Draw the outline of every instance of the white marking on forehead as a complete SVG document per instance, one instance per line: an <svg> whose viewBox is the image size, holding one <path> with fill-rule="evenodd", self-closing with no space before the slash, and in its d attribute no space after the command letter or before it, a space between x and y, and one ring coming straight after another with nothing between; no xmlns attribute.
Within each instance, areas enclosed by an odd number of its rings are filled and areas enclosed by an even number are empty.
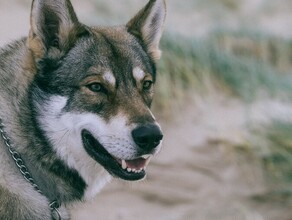
<svg viewBox="0 0 292 220"><path fill-rule="evenodd" d="M116 80L112 72L110 71L106 71L103 75L104 80L108 82L110 84L114 86L115 86L116 82Z"/></svg>
<svg viewBox="0 0 292 220"><path fill-rule="evenodd" d="M133 74L134 78L138 81L140 81L144 78L146 74L141 68L137 67L136 66L133 70Z"/></svg>

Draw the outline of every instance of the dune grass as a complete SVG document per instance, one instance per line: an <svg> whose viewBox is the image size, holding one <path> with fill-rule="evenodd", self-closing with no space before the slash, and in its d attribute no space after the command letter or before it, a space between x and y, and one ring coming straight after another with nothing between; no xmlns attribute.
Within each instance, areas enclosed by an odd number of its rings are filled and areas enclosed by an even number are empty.
<svg viewBox="0 0 292 220"><path fill-rule="evenodd" d="M275 120L268 125L260 132L265 141L261 142L263 144L265 143L267 145L257 147L260 153L260 160L266 175L267 182L269 183L271 190L267 195L264 195L264 198L269 197L265 199L280 201L281 202L287 202L292 205L292 135L292 123L287 121L283 121Z"/></svg>
<svg viewBox="0 0 292 220"><path fill-rule="evenodd" d="M276 178L280 177L279 178L283 179L288 182L292 185L292 128L292 123L285 122L281 121L274 121L267 129L267 138L271 144L270 151L271 149L270 155L267 155L264 159L265 164L267 169L271 169L275 172L272 172ZM292 187L291 192L292 194Z"/></svg>
<svg viewBox="0 0 292 220"><path fill-rule="evenodd" d="M227 44L229 48L222 44L222 39L216 35L204 40L188 39L178 35L166 33L163 39L161 46L163 53L162 59L159 63L158 70L158 81L156 99L156 104L161 110L165 109L168 111L175 105L186 102L186 97L193 96L198 96L202 97L222 93L227 96L241 100L243 104L250 104L262 98L284 99L289 102L291 101L292 87L292 68L290 74L288 65L284 73L281 67L269 61L271 59L265 59L267 51L262 54L255 54L253 50L255 46L260 47L254 51L264 51L267 44L260 42L269 42L276 45L280 48L285 48L292 44L288 41L282 41L284 45L280 45L281 41L264 35L252 35L241 33L237 33L237 35L225 33L226 40L231 39ZM292 196L292 123L275 121L264 129L264 140L261 144L269 143L269 146L251 146L255 153L259 149L268 149L266 154L260 154L259 158L267 177L268 182L273 180L276 185L274 192L285 196L291 200ZM237 38L242 39L249 39L248 44L251 49L248 53L238 53L239 50L234 51L229 47L243 46L240 40L236 41ZM282 58L281 52L287 53L287 50L278 50L279 55L278 59Z"/></svg>
<svg viewBox="0 0 292 220"><path fill-rule="evenodd" d="M168 102L176 98L181 98L186 91L193 90L197 93L204 94L208 93L211 88L217 88L237 97L241 98L246 101L252 101L264 94L273 97L279 95L290 97L292 93L292 74L284 74L276 67L268 63L250 56L239 56L228 50L222 46L217 38L212 37L202 40L195 39L190 39L174 34L166 33L162 41L161 46L163 53L162 59L159 63L159 86L157 89L159 99L158 102L161 106L169 106Z"/></svg>

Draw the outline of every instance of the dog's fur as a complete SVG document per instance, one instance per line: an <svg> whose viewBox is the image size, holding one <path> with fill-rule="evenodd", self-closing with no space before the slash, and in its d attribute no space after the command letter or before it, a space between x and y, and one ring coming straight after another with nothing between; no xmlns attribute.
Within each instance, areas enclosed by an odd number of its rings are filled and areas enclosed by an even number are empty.
<svg viewBox="0 0 292 220"><path fill-rule="evenodd" d="M108 27L89 27L80 23L69 0L34 0L32 4L29 36L13 43L0 50L0 117L5 125L4 129L13 147L21 156L30 173L43 194L36 191L31 184L27 182L17 167L1 137L0 140L0 220L43 220L54 219L48 204L56 199L62 206L58 209L63 219L70 219L65 207L76 201L81 201L94 197L109 180L112 175L127 180L135 180L144 179L145 173L143 169L149 161L149 156L158 153L161 144L162 134L159 126L150 110L156 73L155 64L160 57L159 44L165 19L166 9L165 0L151 0L126 26Z"/></svg>

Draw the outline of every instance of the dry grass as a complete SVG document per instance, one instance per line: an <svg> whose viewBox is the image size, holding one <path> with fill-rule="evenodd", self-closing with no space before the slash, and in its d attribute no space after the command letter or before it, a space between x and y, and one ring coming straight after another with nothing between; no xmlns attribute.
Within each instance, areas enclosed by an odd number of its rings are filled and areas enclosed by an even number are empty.
<svg viewBox="0 0 292 220"><path fill-rule="evenodd" d="M252 101L262 97L263 95L273 97L282 96L291 97L292 87L292 74L287 73L290 68L287 62L285 75L282 71L282 65L278 65L265 58L269 52L269 57L273 55L273 50L266 51L266 41L274 45L274 38L262 37L258 37L255 39L243 34L237 36L228 32L223 35L217 33L204 40L192 40L176 34L166 33L162 42L163 58L159 65L159 86L157 89L159 99L157 101L158 105L163 108L164 106L169 107L169 103L174 99L181 99L186 92L192 90L201 96L208 94L212 91L234 95L247 101ZM288 59L285 55L287 51L278 49L278 63L285 63L281 58ZM279 39L275 44L279 48L286 48L292 43L284 40L281 46ZM261 53L257 51L265 51Z"/></svg>
<svg viewBox="0 0 292 220"><path fill-rule="evenodd" d="M270 97L276 100L285 100L289 103L291 102L292 86L292 75L286 55L291 52L286 49L291 43L290 41L277 39L263 35L253 35L250 37L249 33L241 33L236 34L227 32L223 35L217 33L208 39L203 40L191 40L178 35L166 34L162 42L161 46L164 52L162 61L159 64L159 74L157 90L156 103L160 112L172 110L177 105L185 105L187 99L190 95L204 97L220 93L228 97L236 98L242 101L243 105L251 105L261 99ZM274 190L272 191L275 195L287 198L290 202L292 195L291 189L292 181L292 123L283 121L281 122L273 122L268 126L261 130L261 134L257 133L264 140L256 144L252 142L247 146L254 154L259 156L259 161L267 175L267 183L273 180ZM274 51L268 49L268 43L276 48L278 54L276 63L274 59L270 59ZM284 74L283 72L283 65L277 65L286 62ZM248 130L252 135L254 132L252 126ZM259 152L267 152L263 154L256 154Z"/></svg>
<svg viewBox="0 0 292 220"><path fill-rule="evenodd" d="M255 198L261 200L266 200L284 203L292 204L292 161L292 139L291 135L292 131L292 122L275 120L269 124L264 126L259 130L258 129L255 133L257 136L262 138L262 141L258 142L254 148L258 155L264 171L266 175L266 180L268 184L270 190L265 194Z"/></svg>

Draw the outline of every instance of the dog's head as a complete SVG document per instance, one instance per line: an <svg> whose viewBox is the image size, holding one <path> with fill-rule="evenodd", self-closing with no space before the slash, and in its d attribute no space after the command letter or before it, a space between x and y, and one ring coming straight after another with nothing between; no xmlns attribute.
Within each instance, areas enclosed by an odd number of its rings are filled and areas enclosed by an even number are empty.
<svg viewBox="0 0 292 220"><path fill-rule="evenodd" d="M127 180L138 180L145 177L145 168L152 156L159 151L163 135L159 126L150 110L154 89L156 71L155 62L160 58L159 44L164 23L166 10L164 0L151 0L127 25L107 28L97 27L92 28L79 23L70 2L66 0L35 0L32 6L30 35L27 43L36 67L36 73L31 96L37 123L39 127L60 158L82 175L87 182L98 172L104 168L112 175Z"/></svg>

